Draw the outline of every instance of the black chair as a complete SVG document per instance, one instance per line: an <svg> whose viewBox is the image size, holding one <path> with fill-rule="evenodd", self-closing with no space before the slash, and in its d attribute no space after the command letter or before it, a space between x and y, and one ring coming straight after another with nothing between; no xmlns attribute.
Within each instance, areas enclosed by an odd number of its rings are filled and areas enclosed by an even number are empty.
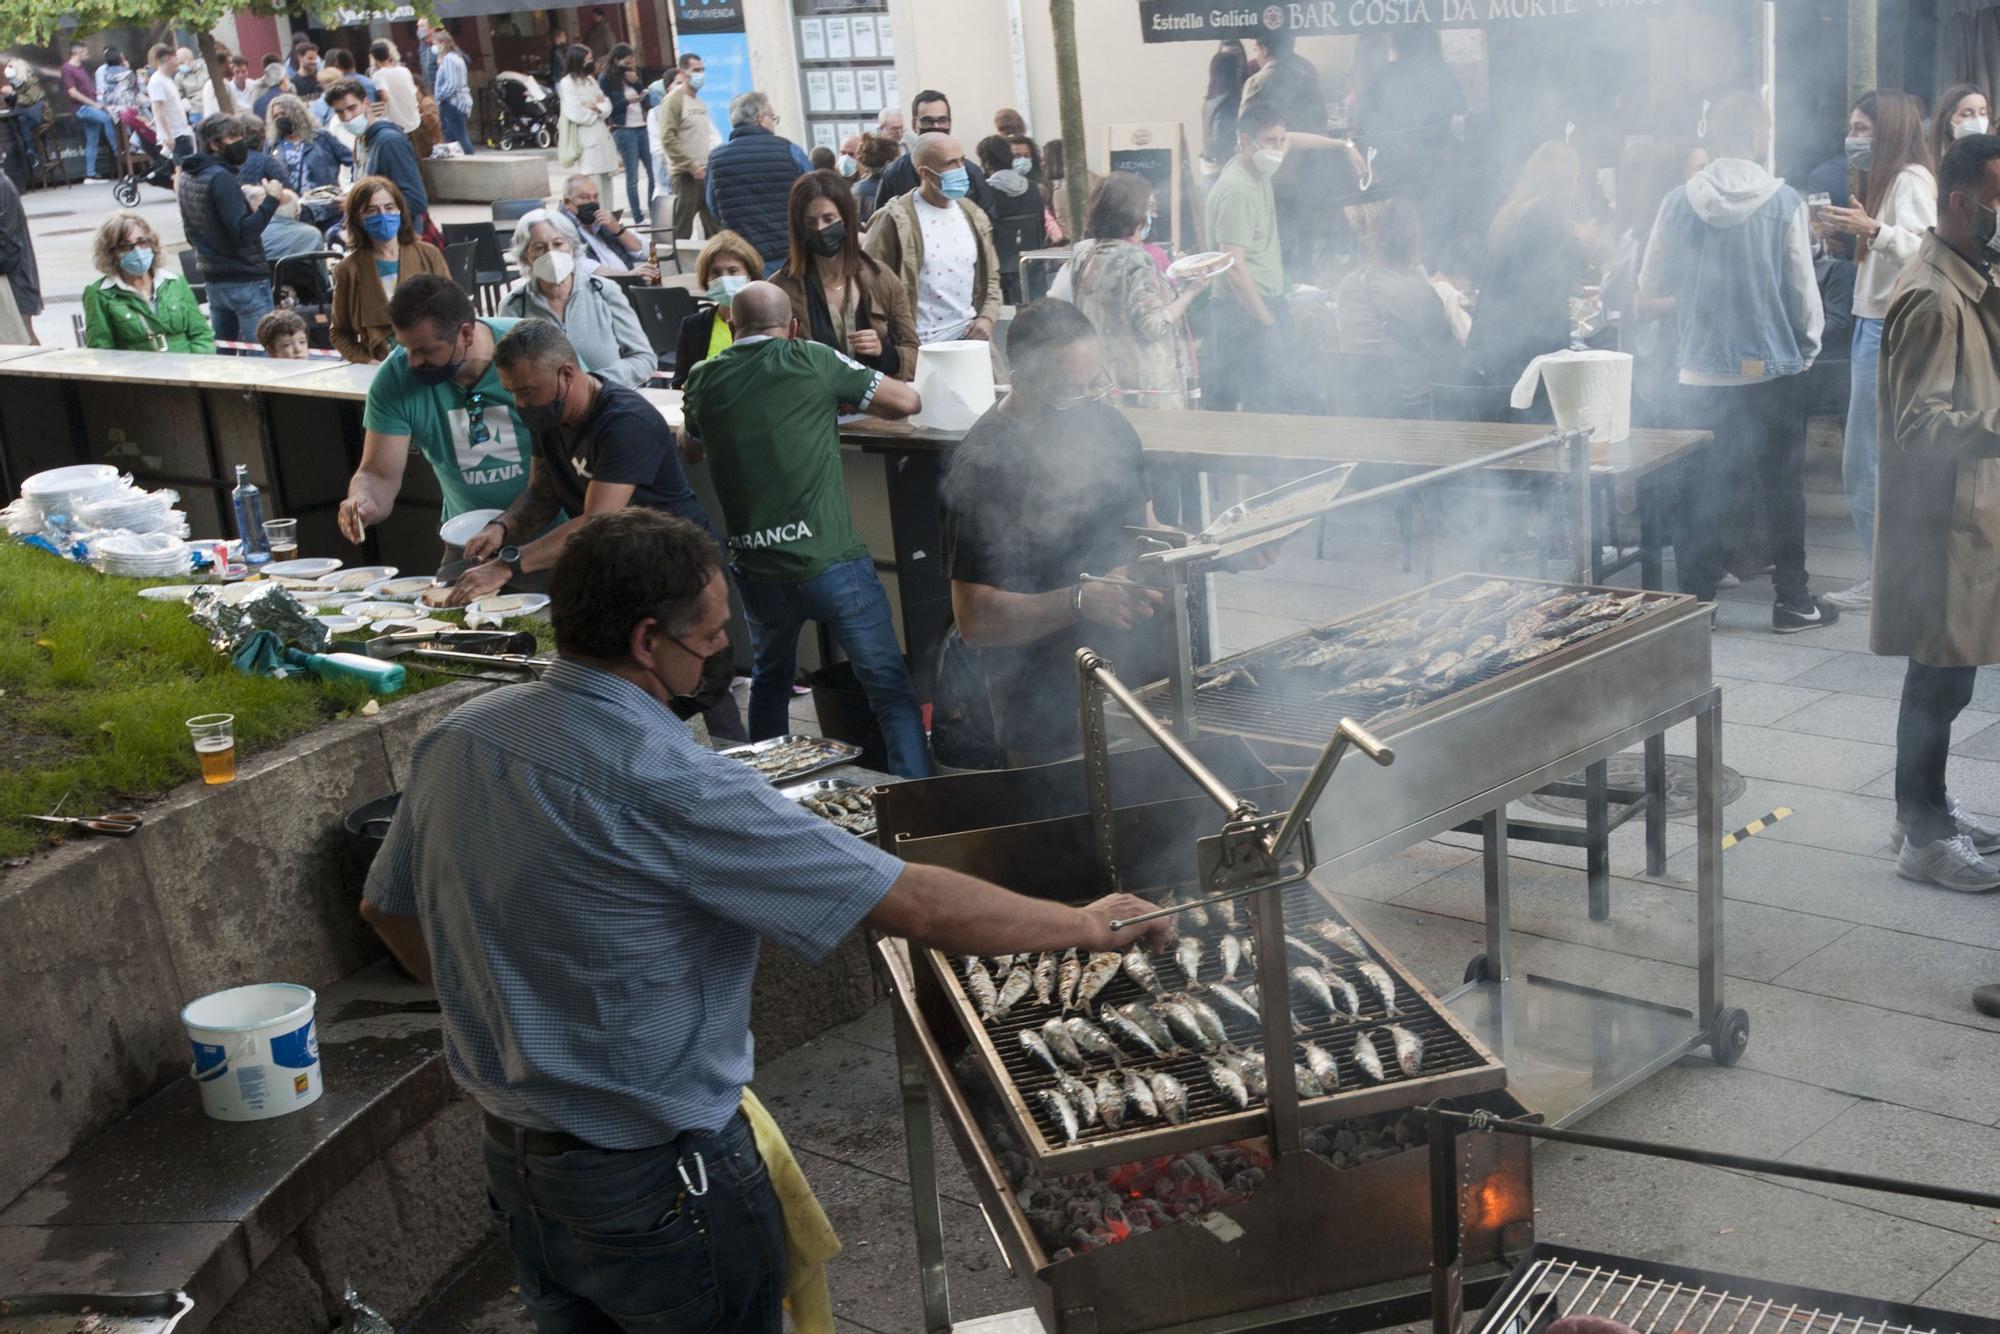
<svg viewBox="0 0 2000 1334"><path fill-rule="evenodd" d="M449 273L454 283L476 300L478 295L475 262L477 246L474 241L463 241L445 246L444 254Z"/></svg>
<svg viewBox="0 0 2000 1334"><path fill-rule="evenodd" d="M86 165L82 161L85 140L81 128L72 115L52 115L36 128L34 138L37 158L35 176L38 188L49 188L58 181L66 188L76 183ZM71 152L76 155L76 168L72 169Z"/></svg>
<svg viewBox="0 0 2000 1334"><path fill-rule="evenodd" d="M687 317L695 314L700 305L693 293L680 286L629 286L624 289L645 331L662 370L673 370L681 325Z"/></svg>
<svg viewBox="0 0 2000 1334"><path fill-rule="evenodd" d="M497 232L490 223L445 223L440 226L448 248L462 243L472 243L475 247L473 266L475 285L466 288L483 314L491 315L498 307L502 292L512 279L501 252Z"/></svg>
<svg viewBox="0 0 2000 1334"><path fill-rule="evenodd" d="M177 252L184 279L187 281L198 304L206 304L206 295L205 282L201 270L200 258L197 252L190 248Z"/></svg>
<svg viewBox="0 0 2000 1334"><path fill-rule="evenodd" d="M494 201L492 207L492 220L496 230L503 225L515 223L529 212L546 207L545 201L538 199L505 199Z"/></svg>
<svg viewBox="0 0 2000 1334"><path fill-rule="evenodd" d="M993 225L994 247L999 260L1004 299L1010 304L1020 304L1022 296L1020 282L1020 257L1024 252L1041 248L1045 236L1043 219L1023 216L1003 219Z"/></svg>

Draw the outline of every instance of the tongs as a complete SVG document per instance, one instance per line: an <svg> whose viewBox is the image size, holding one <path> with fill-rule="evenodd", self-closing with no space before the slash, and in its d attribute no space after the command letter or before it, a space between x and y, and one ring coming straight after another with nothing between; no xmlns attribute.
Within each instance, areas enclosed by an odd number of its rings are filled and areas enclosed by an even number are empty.
<svg viewBox="0 0 2000 1334"><path fill-rule="evenodd" d="M363 641L335 644L333 648L380 659L404 659L440 669L453 666L473 668L482 671L507 670L537 676L554 663L552 659L535 655L538 645L533 633L463 630L434 632L414 631L393 632Z"/></svg>

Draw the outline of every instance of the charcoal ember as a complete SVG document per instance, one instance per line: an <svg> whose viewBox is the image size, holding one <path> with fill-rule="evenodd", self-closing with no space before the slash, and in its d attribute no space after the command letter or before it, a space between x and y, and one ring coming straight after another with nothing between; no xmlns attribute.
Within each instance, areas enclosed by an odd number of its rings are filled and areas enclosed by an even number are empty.
<svg viewBox="0 0 2000 1334"><path fill-rule="evenodd" d="M1059 1262L1073 1258L1077 1253L1073 1248L1065 1246L1053 1251L1050 1258L1052 1262Z"/></svg>
<svg viewBox="0 0 2000 1334"><path fill-rule="evenodd" d="M1264 1169L1256 1167L1246 1167L1234 1177L1234 1192L1246 1198L1263 1185L1267 1175Z"/></svg>
<svg viewBox="0 0 2000 1334"><path fill-rule="evenodd" d="M1322 1157L1330 1157L1333 1151L1333 1144L1326 1135L1317 1130L1306 1131L1302 1138L1304 1148L1309 1152Z"/></svg>
<svg viewBox="0 0 2000 1334"><path fill-rule="evenodd" d="M1359 1136L1351 1129L1343 1128L1335 1135L1333 1146L1336 1151L1352 1156L1359 1144Z"/></svg>

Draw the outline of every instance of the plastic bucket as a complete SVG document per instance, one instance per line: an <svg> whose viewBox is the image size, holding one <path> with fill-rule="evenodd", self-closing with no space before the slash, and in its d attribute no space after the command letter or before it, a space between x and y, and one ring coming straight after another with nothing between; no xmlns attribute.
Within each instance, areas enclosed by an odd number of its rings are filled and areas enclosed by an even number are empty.
<svg viewBox="0 0 2000 1334"><path fill-rule="evenodd" d="M243 986L215 993L190 1002L181 1013L193 1053L191 1074L198 1086L205 1112L212 1118L227 1121L250 1121L273 1118L309 1105L321 1096L323 1085L314 1019L315 993L303 985L277 983Z"/></svg>

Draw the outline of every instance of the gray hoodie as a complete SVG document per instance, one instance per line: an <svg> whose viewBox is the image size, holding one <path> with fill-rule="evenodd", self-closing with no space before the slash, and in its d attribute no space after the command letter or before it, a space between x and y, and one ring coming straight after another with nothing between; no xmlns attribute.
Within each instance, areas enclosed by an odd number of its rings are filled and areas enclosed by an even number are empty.
<svg viewBox="0 0 2000 1334"><path fill-rule="evenodd" d="M991 173L987 176L987 182L992 188L1009 197L1018 197L1025 193L1030 183L1027 178L1009 168Z"/></svg>

